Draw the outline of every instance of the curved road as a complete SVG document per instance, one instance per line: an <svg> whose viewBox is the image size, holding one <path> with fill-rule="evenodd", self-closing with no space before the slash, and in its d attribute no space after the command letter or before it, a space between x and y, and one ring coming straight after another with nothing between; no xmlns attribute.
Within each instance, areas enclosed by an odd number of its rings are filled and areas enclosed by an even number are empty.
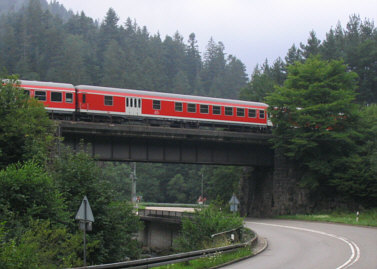
<svg viewBox="0 0 377 269"><path fill-rule="evenodd" d="M377 228L360 227L336 224L282 220L276 220L246 219L246 226L252 229L261 237L267 238L268 242L268 246L265 251L254 257L223 268L242 269L250 268L261 269L343 269L348 268L373 269L377 268Z"/></svg>

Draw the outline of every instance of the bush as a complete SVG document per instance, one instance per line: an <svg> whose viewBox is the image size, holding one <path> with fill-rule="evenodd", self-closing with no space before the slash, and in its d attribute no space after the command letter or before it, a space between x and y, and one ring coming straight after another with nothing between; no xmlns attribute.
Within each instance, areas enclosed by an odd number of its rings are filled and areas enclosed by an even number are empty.
<svg viewBox="0 0 377 269"><path fill-rule="evenodd" d="M24 164L14 164L9 166L4 170L0 170L0 214L7 222L7 226L13 230L13 233L29 224L30 219L50 219L54 222L64 222L68 220L68 216L64 202L60 194L55 187L52 178L46 173L42 167L30 161Z"/></svg>
<svg viewBox="0 0 377 269"><path fill-rule="evenodd" d="M88 242L99 242L94 252L88 255L88 263L95 264L123 261L126 257L137 258L140 253L140 249L136 240L132 239L133 235L142 227L138 217L133 212L132 205L128 202L122 201L117 188L120 185L113 185L108 179L113 176L108 169L102 169L97 164L94 159L84 152L80 151L76 153L72 153L67 149L62 148L60 156L53 162L50 168L52 176L55 180L61 193L62 193L68 207L68 211L71 215L70 232L78 231L74 218L84 196L87 195L94 217L93 230L87 234Z"/></svg>
<svg viewBox="0 0 377 269"><path fill-rule="evenodd" d="M51 225L50 221L46 220L36 220L30 222L30 227L24 230L24 234L17 238L6 240L6 231L4 223L0 226L0 268L23 268L27 269L52 268L64 268L83 265L83 263L78 254L81 256L82 248L82 238L80 234L70 234L65 228L55 225ZM87 247L92 249L92 244Z"/></svg>
<svg viewBox="0 0 377 269"><path fill-rule="evenodd" d="M176 250L185 252L194 250L203 249L211 245L212 241L211 235L217 233L237 228L243 225L243 219L239 216L228 213L224 213L213 206L210 206L196 211L192 218L187 217L182 220L182 231L180 235L175 242L175 246Z"/></svg>

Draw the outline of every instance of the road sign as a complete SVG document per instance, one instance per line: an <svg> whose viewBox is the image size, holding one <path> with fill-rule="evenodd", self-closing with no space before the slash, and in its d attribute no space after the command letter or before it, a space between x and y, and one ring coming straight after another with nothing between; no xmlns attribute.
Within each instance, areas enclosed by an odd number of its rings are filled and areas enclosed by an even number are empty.
<svg viewBox="0 0 377 269"><path fill-rule="evenodd" d="M92 224L94 221L94 217L88 200L86 196L84 196L83 200L77 213L75 219L80 221L80 229L84 231L83 239L84 245L83 249L84 249L83 253L84 259L84 267L86 267L86 231L91 231L92 229Z"/></svg>
<svg viewBox="0 0 377 269"><path fill-rule="evenodd" d="M81 220L85 222L94 222L94 217L88 200L86 196L83 199L79 209L76 215L75 219L77 220Z"/></svg>
<svg viewBox="0 0 377 269"><path fill-rule="evenodd" d="M233 195L229 202L230 206L230 210L231 212L235 212L238 211L238 206L240 203L236 196L235 195L234 193Z"/></svg>

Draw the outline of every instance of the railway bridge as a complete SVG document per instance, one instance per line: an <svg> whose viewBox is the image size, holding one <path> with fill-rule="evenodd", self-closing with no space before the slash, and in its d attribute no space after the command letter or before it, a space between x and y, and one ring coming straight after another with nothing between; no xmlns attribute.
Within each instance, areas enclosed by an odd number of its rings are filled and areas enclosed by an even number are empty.
<svg viewBox="0 0 377 269"><path fill-rule="evenodd" d="M176 163L199 164L230 165L245 166L244 173L240 181L240 209L242 215L251 216L267 216L305 212L310 204L310 194L298 184L300 175L296 170L295 165L278 152L273 150L269 142L271 134L244 132L235 132L212 129L195 128L196 129L128 124L117 124L71 121L58 121L59 136L64 137L64 143L75 149L80 147L81 140L83 140L87 152L100 161Z"/></svg>
<svg viewBox="0 0 377 269"><path fill-rule="evenodd" d="M273 166L274 154L269 144L270 134L243 132L235 132L211 129L191 128L193 129L129 124L117 124L71 121L58 121L59 136L64 137L64 143L77 150L82 140L87 144L86 150L97 159L103 161L122 161L145 162L174 163L201 164L234 165L245 166Z"/></svg>

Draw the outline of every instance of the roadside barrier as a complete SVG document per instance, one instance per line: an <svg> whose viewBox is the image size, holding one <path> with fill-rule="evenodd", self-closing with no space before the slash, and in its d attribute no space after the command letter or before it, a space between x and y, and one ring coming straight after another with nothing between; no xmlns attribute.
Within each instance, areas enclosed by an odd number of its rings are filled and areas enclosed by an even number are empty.
<svg viewBox="0 0 377 269"><path fill-rule="evenodd" d="M257 242L257 235L254 231L254 236L246 242L242 243L234 244L227 246L194 251L163 256L143 259L130 261L107 264L97 265L82 267L78 267L73 269L96 269L119 268L133 268L138 269L151 268L159 266L181 262L189 261L195 259L212 256L212 255L220 253L225 253L235 251L240 248L250 246L254 246Z"/></svg>

